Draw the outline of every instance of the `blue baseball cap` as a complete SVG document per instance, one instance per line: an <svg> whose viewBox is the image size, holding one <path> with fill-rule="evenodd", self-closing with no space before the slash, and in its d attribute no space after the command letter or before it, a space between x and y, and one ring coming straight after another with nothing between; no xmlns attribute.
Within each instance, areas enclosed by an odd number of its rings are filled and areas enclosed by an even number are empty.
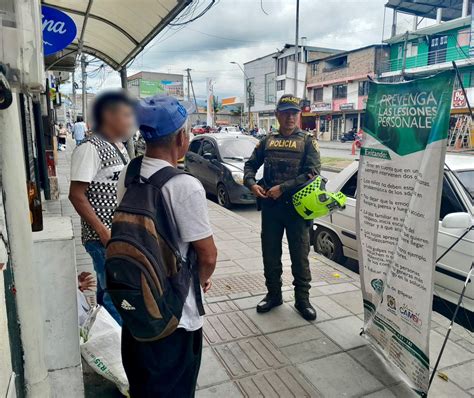
<svg viewBox="0 0 474 398"><path fill-rule="evenodd" d="M148 97L139 101L136 107L136 116L139 129L143 137L146 142L152 142L160 138L171 134L184 126L187 119L188 113L184 106L175 98L171 96L161 95L157 96Z"/></svg>

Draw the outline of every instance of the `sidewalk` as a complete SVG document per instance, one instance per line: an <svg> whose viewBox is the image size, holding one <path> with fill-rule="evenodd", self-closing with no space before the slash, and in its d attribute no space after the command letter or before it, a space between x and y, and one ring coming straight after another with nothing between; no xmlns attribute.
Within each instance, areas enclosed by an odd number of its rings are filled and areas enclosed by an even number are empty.
<svg viewBox="0 0 474 398"><path fill-rule="evenodd" d="M310 257L313 280L310 299L318 311L318 319L312 323L302 319L293 308L292 280L288 250L284 246L283 263L284 304L267 314L256 314L255 306L265 293L260 244L260 227L232 212L209 201L209 211L219 253L213 288L206 296L205 338L201 370L199 375L197 397L235 398L240 397L366 397L377 398L414 396L393 372L387 369L359 335L363 316L362 299L358 275L312 252ZM456 326L446 347L439 369L449 377L447 382L436 376L429 398L455 396L459 398L474 396L474 347L472 335L464 329ZM72 216L76 238L78 272L92 269L91 261L81 246L79 220L67 199L70 150L59 154L58 174L60 179L61 200L44 204L46 209L55 213ZM449 320L434 312L431 339L431 363L433 364L440 349ZM111 385L89 374L86 378L86 397L119 397Z"/></svg>

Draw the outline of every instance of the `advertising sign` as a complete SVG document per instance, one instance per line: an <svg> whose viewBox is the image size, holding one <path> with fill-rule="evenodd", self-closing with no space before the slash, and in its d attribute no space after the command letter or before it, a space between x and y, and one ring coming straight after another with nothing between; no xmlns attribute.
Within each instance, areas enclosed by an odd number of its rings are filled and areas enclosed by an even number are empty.
<svg viewBox="0 0 474 398"><path fill-rule="evenodd" d="M452 103L452 108L466 108L467 104L465 96L462 90L463 89L453 90Z"/></svg>
<svg viewBox="0 0 474 398"><path fill-rule="evenodd" d="M339 108L341 111L348 110L354 110L354 103L344 103L346 104L341 104L340 103Z"/></svg>
<svg viewBox="0 0 474 398"><path fill-rule="evenodd" d="M311 112L318 112L331 111L332 109L332 105L331 103L327 103L319 102L320 103L315 103L311 105Z"/></svg>
<svg viewBox="0 0 474 398"><path fill-rule="evenodd" d="M179 98L183 98L183 86L182 81L156 80L150 80L140 79L140 97L146 97L151 96L159 94L167 95L171 95Z"/></svg>
<svg viewBox="0 0 474 398"><path fill-rule="evenodd" d="M42 5L42 21L43 43L43 48L45 56L55 53L65 48L75 39L77 31L75 23L69 15L55 8Z"/></svg>
<svg viewBox="0 0 474 398"><path fill-rule="evenodd" d="M364 131L364 138L358 173L357 215L358 247L364 306L364 323L363 334L383 356L399 369L411 388L421 396L426 396L429 378L429 339L433 286L433 272L435 265L443 169L447 142L454 71L446 71L432 77L394 84L370 83Z"/></svg>

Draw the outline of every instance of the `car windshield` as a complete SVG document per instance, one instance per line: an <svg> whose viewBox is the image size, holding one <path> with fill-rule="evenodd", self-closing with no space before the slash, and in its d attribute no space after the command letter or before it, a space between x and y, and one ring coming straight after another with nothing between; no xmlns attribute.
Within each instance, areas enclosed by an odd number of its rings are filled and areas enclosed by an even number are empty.
<svg viewBox="0 0 474 398"><path fill-rule="evenodd" d="M474 204L474 170L466 170L462 171L458 171L455 173L456 175L459 179L470 198L471 202L473 202Z"/></svg>
<svg viewBox="0 0 474 398"><path fill-rule="evenodd" d="M228 139L218 142L220 153L223 159L249 159L256 145L257 141L249 139Z"/></svg>

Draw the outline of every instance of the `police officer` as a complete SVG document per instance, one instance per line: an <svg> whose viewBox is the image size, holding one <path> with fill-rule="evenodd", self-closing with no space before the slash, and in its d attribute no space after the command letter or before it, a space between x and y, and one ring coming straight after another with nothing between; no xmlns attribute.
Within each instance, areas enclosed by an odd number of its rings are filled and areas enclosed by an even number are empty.
<svg viewBox="0 0 474 398"><path fill-rule="evenodd" d="M261 204L262 216L262 231L261 236L265 278L268 292L264 299L257 305L257 312L264 313L282 304L281 282L282 268L282 240L285 229L288 242L294 279L295 299L295 307L306 320L316 320L316 311L309 302L309 294L311 277L308 258L310 246L309 237L310 224L297 214L291 202L291 195L297 187L306 182L313 176L320 173L320 159L318 143L311 133L305 132L298 128L297 123L300 113L300 100L292 95L283 95L276 106L276 116L280 126L279 130L269 134L258 143L252 155L245 165L244 172L244 183L255 195ZM256 172L263 163L264 167L264 178L259 183L255 180Z"/></svg>

